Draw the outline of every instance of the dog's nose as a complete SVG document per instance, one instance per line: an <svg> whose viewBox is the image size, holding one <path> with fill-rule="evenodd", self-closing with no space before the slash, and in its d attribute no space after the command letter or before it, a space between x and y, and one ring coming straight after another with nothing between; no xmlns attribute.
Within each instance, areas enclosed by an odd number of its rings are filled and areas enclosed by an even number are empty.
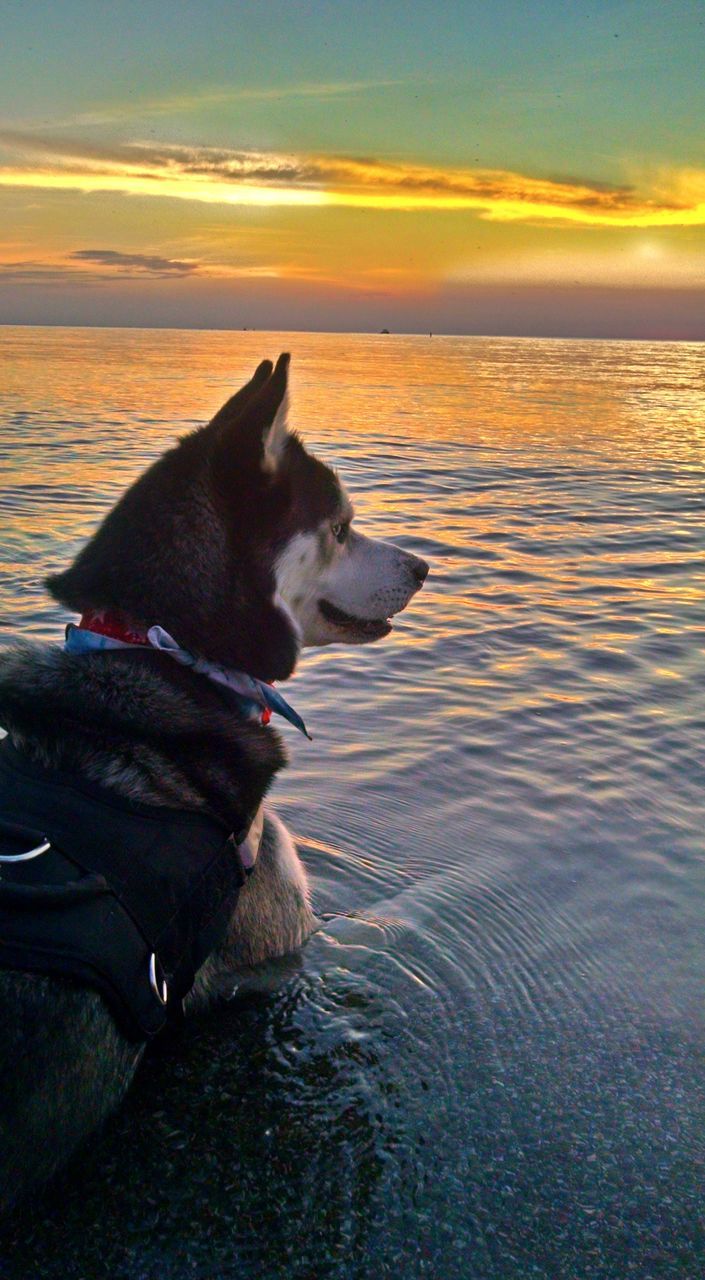
<svg viewBox="0 0 705 1280"><path fill-rule="evenodd" d="M419 585L422 586L429 572L429 564L419 557L413 556L412 561L411 570Z"/></svg>

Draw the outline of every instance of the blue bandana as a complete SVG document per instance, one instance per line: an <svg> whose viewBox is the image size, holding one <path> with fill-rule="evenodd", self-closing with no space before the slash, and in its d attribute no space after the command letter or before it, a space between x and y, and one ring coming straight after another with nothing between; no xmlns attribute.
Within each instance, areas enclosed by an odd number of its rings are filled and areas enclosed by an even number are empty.
<svg viewBox="0 0 705 1280"><path fill-rule="evenodd" d="M244 672L235 671L197 656L182 647L160 626L153 626L147 633L148 644L131 644L104 634L68 624L64 648L68 653L79 654L118 649L150 649L165 653L176 661L226 687L239 698L246 714L259 718L266 712L279 714L293 725L308 738L312 740L303 720L284 698L270 685Z"/></svg>

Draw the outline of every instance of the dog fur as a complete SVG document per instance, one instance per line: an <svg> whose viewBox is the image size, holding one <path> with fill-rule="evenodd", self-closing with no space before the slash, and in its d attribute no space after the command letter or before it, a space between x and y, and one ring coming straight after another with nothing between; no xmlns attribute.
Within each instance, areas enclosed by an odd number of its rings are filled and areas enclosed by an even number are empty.
<svg viewBox="0 0 705 1280"><path fill-rule="evenodd" d="M107 609L143 626L162 625L184 646L216 662L272 682L290 677L303 644L364 643L387 635L390 615L403 609L426 576L426 563L398 548L366 538L351 529L352 505L335 473L307 451L286 424L288 355L273 367L267 360L207 426L185 437L131 486L69 568L47 582L58 601L76 611ZM238 815L260 805L286 757L276 731L246 718L222 688L159 652L140 650L75 655L58 648L21 642L0 657L0 721L17 747L38 763L79 775L142 802L209 811L235 827ZM0 1131L0 1204L6 1209L32 1186L50 1176L122 1100L144 1049L123 1038L101 996L61 978L0 971L0 1054L4 1079ZM257 866L241 891L225 942L202 967L187 1003L190 1009L231 988L237 972L300 947L315 925L305 873L289 834L274 814L266 812Z"/></svg>

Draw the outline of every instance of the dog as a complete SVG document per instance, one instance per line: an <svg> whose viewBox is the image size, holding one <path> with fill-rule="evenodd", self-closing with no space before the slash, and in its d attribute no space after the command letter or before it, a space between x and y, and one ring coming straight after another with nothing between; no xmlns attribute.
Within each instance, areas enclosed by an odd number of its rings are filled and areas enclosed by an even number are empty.
<svg viewBox="0 0 705 1280"><path fill-rule="evenodd" d="M285 758L280 737L268 720L273 709L304 725L272 685L291 676L303 646L379 641L422 585L429 568L423 560L393 545L370 539L353 527L353 506L340 480L288 427L288 354L264 363L207 425L189 434L153 464L124 494L68 569L46 580L54 599L83 617L63 647L18 643L0 658L0 723L9 735L3 745L29 768L29 793L46 777L64 806L80 795L82 805L124 805L127 823L164 815L169 821L211 824L222 847L223 832L239 830L239 842L229 844L226 872L238 861L237 891L215 947L203 958L198 947L182 1005L188 1013L232 989L238 972L299 948L316 926L306 875L288 831L262 801ZM15 964L11 948L0 960L3 1084L0 1123L0 1197L4 1210L54 1173L119 1104L131 1082L150 1035L141 1024L126 1030L105 986L78 979L72 969L43 973L41 963ZM0 861L0 889L10 899L38 891L5 880L62 853L40 835L36 847ZM160 1012L168 996L167 974L152 953L139 998ZM61 830L71 860L74 818L70 809ZM120 916L114 896L95 890L95 902L111 904L106 920ZM103 823L89 816L85 844L90 849ZM139 871L139 848L129 867ZM58 813L53 800L41 812Z"/></svg>

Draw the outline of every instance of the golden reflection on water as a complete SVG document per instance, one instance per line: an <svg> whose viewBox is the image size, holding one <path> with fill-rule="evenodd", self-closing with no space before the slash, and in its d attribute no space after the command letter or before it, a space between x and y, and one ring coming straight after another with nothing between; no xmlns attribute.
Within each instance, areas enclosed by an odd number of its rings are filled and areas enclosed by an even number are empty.
<svg viewBox="0 0 705 1280"><path fill-rule="evenodd" d="M705 598L705 579L690 520L672 499L705 458L701 350L696 344L623 343L233 332L23 329L2 330L5 375L0 404L8 424L3 458L12 475L6 554L11 579L43 544L58 561L88 534L107 507L141 470L182 434L207 420L264 356L292 350L292 422L311 446L336 465L354 496L360 524L373 533L403 538L419 531L434 571L423 594L440 638L464 616L472 628L525 607L535 616L575 593L574 608L601 621L586 647L629 649L630 633L604 627L607 600L615 610L621 597L695 603ZM635 540L630 531L641 520L639 488L678 463L670 495L674 518L657 509L646 542L641 524ZM533 653L545 663L557 661L555 646L537 644ZM408 626L401 635L409 648L426 635ZM496 668L509 673L520 660L515 654ZM573 475L569 502L564 489Z"/></svg>

